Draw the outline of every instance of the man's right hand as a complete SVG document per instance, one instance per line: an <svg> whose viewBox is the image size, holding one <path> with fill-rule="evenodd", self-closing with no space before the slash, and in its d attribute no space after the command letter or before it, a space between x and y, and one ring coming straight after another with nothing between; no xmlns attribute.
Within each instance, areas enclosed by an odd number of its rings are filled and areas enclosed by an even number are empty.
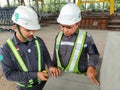
<svg viewBox="0 0 120 90"><path fill-rule="evenodd" d="M42 72L38 72L37 75L38 78L43 81L47 81L49 77L48 74L49 73Z"/></svg>

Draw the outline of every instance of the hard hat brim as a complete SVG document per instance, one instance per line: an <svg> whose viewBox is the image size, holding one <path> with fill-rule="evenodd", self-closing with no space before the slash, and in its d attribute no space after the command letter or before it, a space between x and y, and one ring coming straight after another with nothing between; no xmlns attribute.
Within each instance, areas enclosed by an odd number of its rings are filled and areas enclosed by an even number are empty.
<svg viewBox="0 0 120 90"><path fill-rule="evenodd" d="M39 30L41 28L40 24L36 24L34 25L22 25L23 27L29 30Z"/></svg>
<svg viewBox="0 0 120 90"><path fill-rule="evenodd" d="M32 30L39 30L41 27L39 23L31 23L33 22L29 23L28 23L22 20L19 20L17 23L14 18L12 18L13 22L25 28L25 29ZM21 22L21 23L20 24L20 22Z"/></svg>
<svg viewBox="0 0 120 90"><path fill-rule="evenodd" d="M68 21L61 19L58 17L57 20L58 23L66 25L73 25L81 21L81 18L80 18L75 21Z"/></svg>

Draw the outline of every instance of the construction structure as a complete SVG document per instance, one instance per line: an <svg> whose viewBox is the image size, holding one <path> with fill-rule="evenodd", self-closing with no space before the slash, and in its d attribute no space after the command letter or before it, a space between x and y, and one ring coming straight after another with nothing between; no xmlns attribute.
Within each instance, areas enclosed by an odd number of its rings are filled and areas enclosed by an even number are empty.
<svg viewBox="0 0 120 90"><path fill-rule="evenodd" d="M39 16L40 22L41 23L46 23L44 24L53 23L57 23L56 20L57 17L59 13L59 11L64 4L71 2L76 3L80 8L84 8L84 10L81 9L82 15L82 19L80 23L80 28L85 29L108 30L119 30L120 28L119 23L120 25L120 14L119 10L117 13L115 10L115 2L118 2L120 5L120 1L118 0L17 0L12 3L12 7L9 0L5 0L7 1L7 7L0 7L0 30L7 29L7 30L11 30L11 25L13 25L12 21L11 20L12 13L13 13L15 8L20 5L24 5L31 6L35 9ZM105 5L106 2L108 4L107 8L107 12L105 9L104 11ZM88 9L89 5L92 5L90 6L95 8ZM101 10L97 10L96 5L98 8L102 8Z"/></svg>
<svg viewBox="0 0 120 90"><path fill-rule="evenodd" d="M114 0L78 0L77 4L79 7L81 3L82 4L86 3L84 4L89 3L95 3L104 2L102 3L106 2L109 2L110 6L109 5L110 9L110 15L114 14Z"/></svg>

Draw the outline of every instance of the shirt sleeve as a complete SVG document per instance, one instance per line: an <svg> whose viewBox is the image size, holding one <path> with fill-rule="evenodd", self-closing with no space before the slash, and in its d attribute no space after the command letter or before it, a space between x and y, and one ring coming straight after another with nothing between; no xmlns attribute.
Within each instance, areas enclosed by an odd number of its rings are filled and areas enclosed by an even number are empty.
<svg viewBox="0 0 120 90"><path fill-rule="evenodd" d="M93 38L92 37L89 33L87 33L87 37L88 45L88 56L89 54L88 66L91 66L96 67L97 62L98 64L99 58L99 53L95 43L94 42Z"/></svg>
<svg viewBox="0 0 120 90"><path fill-rule="evenodd" d="M8 47L4 46L1 50L0 55L1 55L3 56L3 60L1 61L2 67L3 72L5 77L6 77L7 80L18 82L22 84L27 85L29 80L32 79L36 79L37 77L37 72L24 72L16 68L16 64L18 63L15 63L12 59L10 51Z"/></svg>

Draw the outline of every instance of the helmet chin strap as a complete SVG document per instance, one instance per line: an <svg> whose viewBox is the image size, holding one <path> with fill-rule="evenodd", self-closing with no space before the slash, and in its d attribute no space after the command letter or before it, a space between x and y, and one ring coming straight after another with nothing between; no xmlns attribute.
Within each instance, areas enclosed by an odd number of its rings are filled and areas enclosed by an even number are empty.
<svg viewBox="0 0 120 90"><path fill-rule="evenodd" d="M20 30L20 26L16 24L17 29L22 38L23 38L24 42L27 42L28 41L27 38L25 38Z"/></svg>

